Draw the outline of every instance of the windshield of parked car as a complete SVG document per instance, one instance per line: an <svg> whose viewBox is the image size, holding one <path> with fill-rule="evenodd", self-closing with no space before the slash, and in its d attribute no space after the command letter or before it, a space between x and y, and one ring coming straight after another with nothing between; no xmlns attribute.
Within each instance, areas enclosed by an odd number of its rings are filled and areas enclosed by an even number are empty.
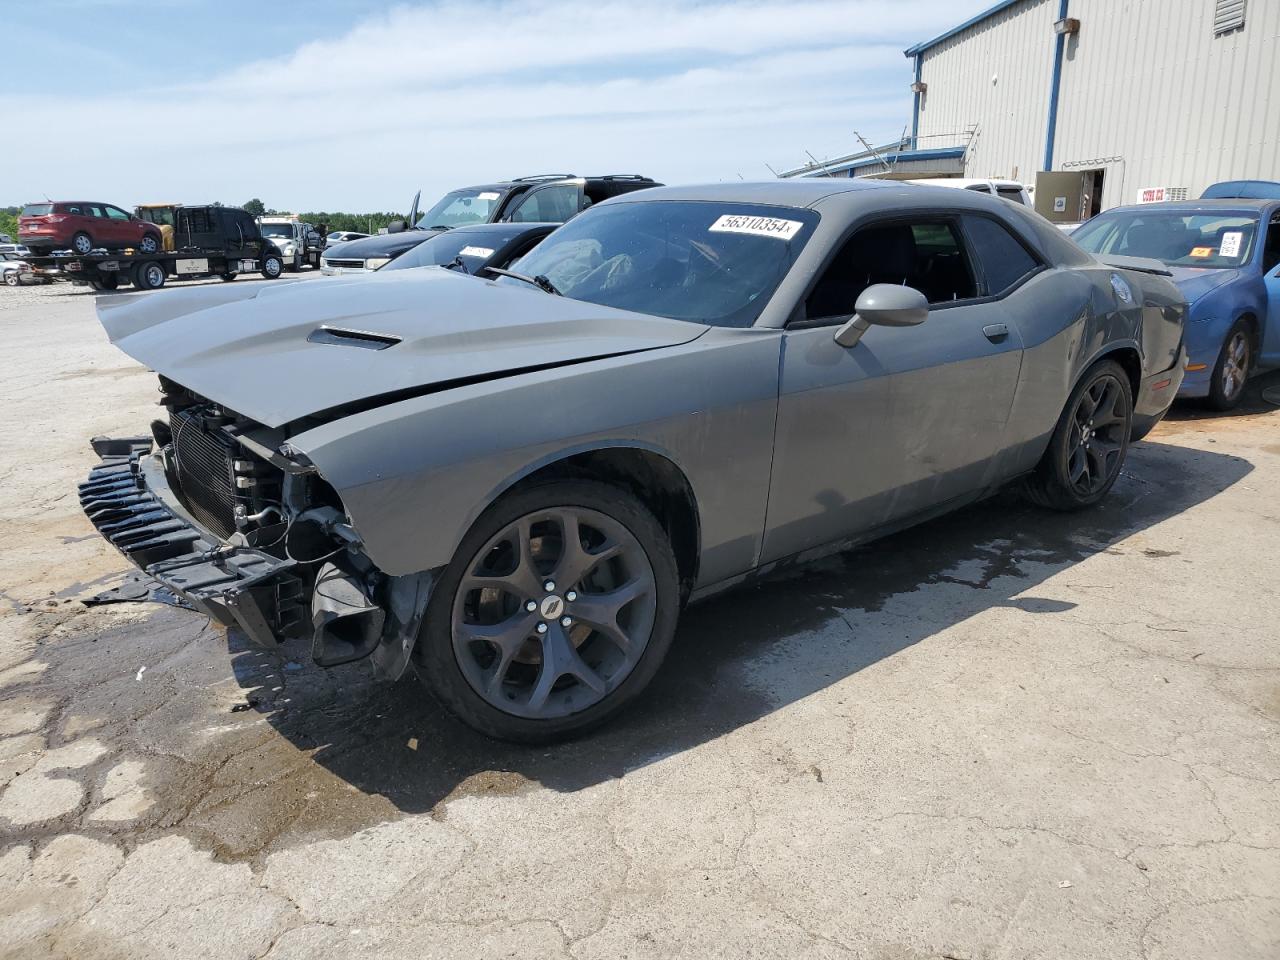
<svg viewBox="0 0 1280 960"><path fill-rule="evenodd" d="M268 237L280 237L291 238L294 234L294 229L292 224L288 223L260 223L260 230L262 235Z"/></svg>
<svg viewBox="0 0 1280 960"><path fill-rule="evenodd" d="M548 236L538 247L511 266L512 270L530 277L546 277L563 296L626 310L720 326L745 327L753 324L813 231L818 219L815 211L768 205L698 201L638 201L603 205L584 212ZM516 284L520 281L505 279L501 283Z"/></svg>
<svg viewBox="0 0 1280 960"><path fill-rule="evenodd" d="M1259 216L1233 212L1202 212L1150 209L1129 209L1100 214L1071 234L1072 239L1090 253L1154 258L1170 266L1213 268L1235 268L1248 261L1258 232Z"/></svg>
<svg viewBox="0 0 1280 960"><path fill-rule="evenodd" d="M510 238L500 232L491 230L467 230L460 232L450 231L436 235L426 240L385 266L382 270L400 270L435 265L451 264L460 259L468 272L473 272L485 263Z"/></svg>
<svg viewBox="0 0 1280 960"><path fill-rule="evenodd" d="M458 190L447 194L420 217L416 225L419 229L428 229L490 222L499 204L502 195L500 191L472 190Z"/></svg>

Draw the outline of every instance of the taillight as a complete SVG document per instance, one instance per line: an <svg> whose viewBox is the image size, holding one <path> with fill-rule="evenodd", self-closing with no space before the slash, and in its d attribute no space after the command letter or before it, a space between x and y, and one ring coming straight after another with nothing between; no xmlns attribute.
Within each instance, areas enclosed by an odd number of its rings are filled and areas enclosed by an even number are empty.
<svg viewBox="0 0 1280 960"><path fill-rule="evenodd" d="M58 223L63 222L66 218L65 216L53 214L40 218L47 223Z"/></svg>

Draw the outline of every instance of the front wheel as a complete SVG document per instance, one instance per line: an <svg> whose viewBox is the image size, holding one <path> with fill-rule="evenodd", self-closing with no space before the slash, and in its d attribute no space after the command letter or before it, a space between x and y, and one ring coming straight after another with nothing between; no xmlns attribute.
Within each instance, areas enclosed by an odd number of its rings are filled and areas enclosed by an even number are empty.
<svg viewBox="0 0 1280 960"><path fill-rule="evenodd" d="M153 290L162 288L166 280L166 273L164 269L159 263L152 261L138 264L134 269L133 276L133 286L139 290Z"/></svg>
<svg viewBox="0 0 1280 960"><path fill-rule="evenodd" d="M1126 455L1132 432L1133 406L1131 385L1124 369L1115 361L1103 360L1091 367L1071 394L1052 435L1048 448L1034 472L1024 485L1025 495L1040 506L1063 511L1077 510L1092 506L1104 498L1118 478Z"/></svg>
<svg viewBox="0 0 1280 960"><path fill-rule="evenodd" d="M1233 326L1226 337L1212 372L1207 403L1212 409L1225 412L1236 407L1243 397L1245 385L1253 364L1253 341L1249 325L1240 319Z"/></svg>
<svg viewBox="0 0 1280 960"><path fill-rule="evenodd" d="M283 265L281 259L277 256L273 254L269 254L262 260L261 274L268 279L275 279L281 276L283 269Z"/></svg>
<svg viewBox="0 0 1280 960"><path fill-rule="evenodd" d="M6 285L15 287L19 285L19 277L16 271L10 271L4 274L4 280Z"/></svg>
<svg viewBox="0 0 1280 960"><path fill-rule="evenodd" d="M666 533L648 509L624 491L593 481L557 481L507 495L487 510L466 535L433 593L415 654L415 670L433 695L468 725L492 737L526 743L547 742L577 734L604 722L636 698L652 680L672 643L679 607L677 566Z"/></svg>

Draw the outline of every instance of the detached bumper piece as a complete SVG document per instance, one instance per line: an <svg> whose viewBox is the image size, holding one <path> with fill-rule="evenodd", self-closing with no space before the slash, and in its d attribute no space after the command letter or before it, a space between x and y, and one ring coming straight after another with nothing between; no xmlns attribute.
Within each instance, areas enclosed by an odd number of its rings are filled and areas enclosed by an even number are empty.
<svg viewBox="0 0 1280 960"><path fill-rule="evenodd" d="M280 637L309 633L302 581L291 572L295 564L249 547L229 545L207 534L170 509L147 485L140 460L151 451L151 438L95 439L91 444L104 460L78 488L82 509L101 534L152 578L222 624L241 628L256 644L274 648Z"/></svg>

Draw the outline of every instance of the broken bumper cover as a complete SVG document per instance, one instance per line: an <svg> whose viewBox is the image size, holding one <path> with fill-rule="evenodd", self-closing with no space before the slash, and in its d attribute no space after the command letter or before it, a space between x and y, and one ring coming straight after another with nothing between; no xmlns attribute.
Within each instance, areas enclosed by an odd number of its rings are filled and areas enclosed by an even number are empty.
<svg viewBox="0 0 1280 960"><path fill-rule="evenodd" d="M160 584L189 601L197 609L225 625L241 628L255 644L273 648L282 636L294 633L306 618L303 581L292 572L297 564L249 547L227 544L196 525L183 511L168 483L160 458L151 453L151 438L98 439L92 445L103 461L78 488L81 505L90 521L109 542Z"/></svg>

